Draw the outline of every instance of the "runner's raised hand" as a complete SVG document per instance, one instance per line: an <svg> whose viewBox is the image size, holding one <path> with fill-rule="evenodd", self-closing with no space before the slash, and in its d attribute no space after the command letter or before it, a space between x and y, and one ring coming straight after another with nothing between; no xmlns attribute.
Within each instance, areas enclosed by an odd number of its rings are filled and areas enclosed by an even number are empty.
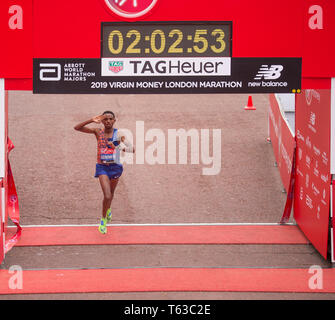
<svg viewBox="0 0 335 320"><path fill-rule="evenodd" d="M101 123L101 121L105 119L107 116L108 115L100 115L96 116L92 118L93 122L97 123Z"/></svg>

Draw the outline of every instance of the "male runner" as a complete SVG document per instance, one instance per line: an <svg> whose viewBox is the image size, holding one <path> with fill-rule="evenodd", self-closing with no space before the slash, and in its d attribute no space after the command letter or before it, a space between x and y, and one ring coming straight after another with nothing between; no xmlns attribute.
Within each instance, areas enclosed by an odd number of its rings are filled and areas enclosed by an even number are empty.
<svg viewBox="0 0 335 320"><path fill-rule="evenodd" d="M76 125L74 129L81 132L95 134L97 141L97 159L95 177L98 178L104 195L102 206L102 216L99 227L100 233L105 234L107 233L107 223L112 219L111 205L116 187L124 168L120 162L120 151L129 152L135 152L134 147L128 142L123 134L113 127L116 121L114 113L110 111L106 111L101 115L97 116ZM102 123L105 128L89 128L85 126L91 123Z"/></svg>

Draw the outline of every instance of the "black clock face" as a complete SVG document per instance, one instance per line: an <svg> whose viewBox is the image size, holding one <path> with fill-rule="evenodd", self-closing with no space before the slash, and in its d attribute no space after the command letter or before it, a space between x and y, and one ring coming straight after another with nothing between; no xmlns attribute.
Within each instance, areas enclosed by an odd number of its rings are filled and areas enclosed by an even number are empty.
<svg viewBox="0 0 335 320"><path fill-rule="evenodd" d="M178 23L174 22L157 22L153 23L103 23L102 28L102 57L204 57L231 57L232 27L231 22L183 22Z"/></svg>

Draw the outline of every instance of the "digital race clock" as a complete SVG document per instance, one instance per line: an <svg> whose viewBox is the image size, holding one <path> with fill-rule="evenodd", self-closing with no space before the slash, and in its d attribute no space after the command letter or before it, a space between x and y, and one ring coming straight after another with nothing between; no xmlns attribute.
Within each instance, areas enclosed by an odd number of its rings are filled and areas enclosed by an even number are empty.
<svg viewBox="0 0 335 320"><path fill-rule="evenodd" d="M105 57L168 57L230 57L232 48L232 22L151 22L149 23L102 23L101 57Z"/></svg>

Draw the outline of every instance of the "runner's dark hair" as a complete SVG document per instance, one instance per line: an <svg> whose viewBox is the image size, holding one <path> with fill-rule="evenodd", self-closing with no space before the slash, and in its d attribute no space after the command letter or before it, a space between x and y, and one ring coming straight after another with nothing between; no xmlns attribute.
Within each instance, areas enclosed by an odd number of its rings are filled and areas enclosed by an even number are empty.
<svg viewBox="0 0 335 320"><path fill-rule="evenodd" d="M111 114L115 119L115 114L111 111L107 111L109 110L105 111L104 110L103 115L107 114Z"/></svg>

